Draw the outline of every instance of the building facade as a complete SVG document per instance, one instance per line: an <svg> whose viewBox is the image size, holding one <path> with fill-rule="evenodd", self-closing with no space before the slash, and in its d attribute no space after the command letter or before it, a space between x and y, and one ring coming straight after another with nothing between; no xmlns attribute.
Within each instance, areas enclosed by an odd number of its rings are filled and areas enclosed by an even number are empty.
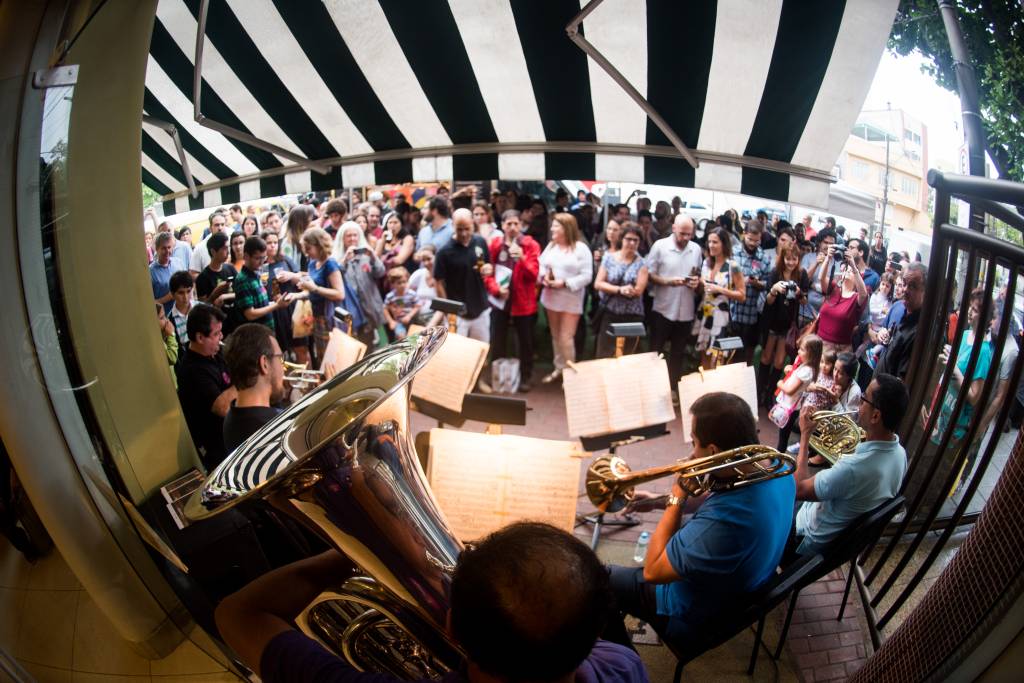
<svg viewBox="0 0 1024 683"><path fill-rule="evenodd" d="M881 225L883 202L887 201L884 220L886 232L901 229L926 234L931 233L931 223L928 213L929 189L926 182L928 164L927 151L927 126L902 110L864 110L860 115L837 162L836 172L839 177L855 187L874 196L876 200L875 222ZM885 191L887 165L889 189L887 199ZM886 161L888 140L888 166Z"/></svg>

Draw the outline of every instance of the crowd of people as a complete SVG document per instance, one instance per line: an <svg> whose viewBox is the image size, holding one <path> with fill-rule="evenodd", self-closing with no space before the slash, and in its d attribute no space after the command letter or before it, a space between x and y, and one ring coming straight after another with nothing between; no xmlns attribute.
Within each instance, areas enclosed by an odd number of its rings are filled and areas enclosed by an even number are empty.
<svg viewBox="0 0 1024 683"><path fill-rule="evenodd" d="M581 190L575 198L560 188L551 207L543 199L509 190L483 197L474 185L451 194L444 185L419 208L399 193L372 192L351 209L345 199L307 195L288 210L236 206L212 212L202 235L161 222L147 249L154 299L166 320L161 327L195 443L213 464L225 455L214 433L219 422L192 414L209 410L232 383L216 348L242 324L253 322L270 328L285 359L319 368L332 331L341 327L372 349L404 337L413 325L438 324L442 316L431 307L436 298L459 301L456 332L491 344L491 359L510 357L518 360L520 393L532 390L537 356L546 357L549 338L552 366L535 381L559 383L563 370L575 360L616 354L612 324L642 322L647 336L626 339L625 353L653 350L665 354L672 388L685 372L726 361L719 340L733 337L743 345L733 359L755 365L759 400L780 429L780 449L799 428L799 408L806 404L833 407L836 367L851 374L846 407L854 406L876 370L904 377L924 291L925 267L905 253L888 252L881 234L851 236L830 217L818 227L809 215L795 225L778 216L741 215L732 210L699 225L673 202L602 205L600 199ZM204 335L214 356L204 356L194 335ZM222 379L196 389L196 375ZM203 307L189 333L189 319L196 307ZM491 391L484 372L477 390ZM842 354L853 354L853 363L835 361Z"/></svg>
<svg viewBox="0 0 1024 683"><path fill-rule="evenodd" d="M153 296L185 416L204 464L211 468L277 414L286 392L284 359L317 365L341 316L351 334L372 348L406 336L412 324L437 324L442 317L430 305L438 298L460 301L456 332L491 343L492 358L518 357L521 391L531 390L542 314L552 345L553 366L539 381L552 384L574 359L616 354L611 324L643 322L647 339L631 338L624 352L664 352L672 384L695 365L743 361L756 367L759 401L779 430L777 450L796 454L796 472L751 486L708 493L677 479L668 498L636 490L630 510L664 509L641 567L602 566L587 547L567 533L539 524L513 524L464 552L454 573L449 631L469 659L449 680L644 681L648 678L622 624L622 614L637 615L671 643L692 642L721 614L740 607L799 556L823 552L851 522L897 495L908 463L896 431L908 407L906 376L925 295L926 267L906 254L887 252L881 234L850 236L830 218L818 231L809 216L793 227L784 219L726 213L700 225L669 204L601 207L596 197L558 192L554 205L510 191L479 200L471 190L438 193L419 210L400 197L373 193L351 213L345 200L308 198L288 211L246 215L239 206L210 216L209 229L192 248L188 235L161 223L150 250ZM333 551L282 567L257 580L220 604L216 620L224 638L264 680L290 680L297 675L361 681L360 675L291 626L295 615L347 560ZM983 307L984 291L974 291L949 392L938 402L935 437L944 432L959 386L969 382L967 404L951 434L961 439L993 363L1000 367L996 403L1013 395L1008 383L1017 345L993 359L991 332L1006 303ZM711 392L690 406L694 458L758 443L758 415L737 395ZM808 447L813 413L825 409L853 415L866 436L855 451L831 466ZM720 348L726 336L742 342L732 358ZM965 375L973 346L982 344L971 378Z"/></svg>

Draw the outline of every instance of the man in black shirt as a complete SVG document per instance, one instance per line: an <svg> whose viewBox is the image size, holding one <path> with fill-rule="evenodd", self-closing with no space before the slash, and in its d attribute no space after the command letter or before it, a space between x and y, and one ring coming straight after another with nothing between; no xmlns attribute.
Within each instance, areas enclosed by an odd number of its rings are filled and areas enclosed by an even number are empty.
<svg viewBox="0 0 1024 683"><path fill-rule="evenodd" d="M283 355L272 330L263 324L255 323L246 323L239 326L225 344L224 355L237 395L226 415L223 425L223 436L225 451L230 453L265 424L279 414L280 410L271 406L282 401L285 395Z"/></svg>
<svg viewBox="0 0 1024 683"><path fill-rule="evenodd" d="M909 363L916 337L916 329L924 299L927 269L922 263L912 263L907 265L903 273L903 277L906 284L904 303L907 312L896 326L894 331L884 329L880 331L880 337L885 345L879 357L874 373L877 377L880 373L891 374L901 380L905 380L909 367Z"/></svg>
<svg viewBox="0 0 1024 683"><path fill-rule="evenodd" d="M199 303L192 307L187 320L188 347L176 370L178 382L178 395L190 433L205 467L210 471L226 457L222 436L223 420L232 402L237 396L237 391L232 387L229 372L220 351L225 315L221 310L207 304Z"/></svg>
<svg viewBox="0 0 1024 683"><path fill-rule="evenodd" d="M195 280L196 293L200 301L214 305L222 308L233 296L230 292L231 281L237 274L235 268L227 262L229 255L229 237L223 233L216 233L207 240L207 246L211 259L210 264L202 270Z"/></svg>
<svg viewBox="0 0 1024 683"><path fill-rule="evenodd" d="M490 343L490 308L481 270L490 261L487 244L482 237L473 233L473 221L471 212L467 209L457 209L453 214L454 238L445 244L436 254L434 265L434 273L437 295L442 298L448 298L463 302L465 306L465 315L458 317L457 330L458 334Z"/></svg>

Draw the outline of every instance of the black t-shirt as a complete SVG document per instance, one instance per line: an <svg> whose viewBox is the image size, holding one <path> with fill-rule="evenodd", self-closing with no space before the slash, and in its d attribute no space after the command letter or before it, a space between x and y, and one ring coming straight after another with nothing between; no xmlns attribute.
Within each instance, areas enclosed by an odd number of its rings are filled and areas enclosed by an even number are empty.
<svg viewBox="0 0 1024 683"><path fill-rule="evenodd" d="M176 369L178 384L178 397L192 438L204 464L210 470L226 457L223 436L223 418L212 412L212 406L217 397L232 385L225 361L219 351L214 357L206 357L188 348Z"/></svg>
<svg viewBox="0 0 1024 683"><path fill-rule="evenodd" d="M226 453L230 453L264 425L282 412L274 407L237 407L233 402L223 422L223 440Z"/></svg>
<svg viewBox="0 0 1024 683"><path fill-rule="evenodd" d="M766 298L762 314L762 319L770 332L779 335L786 335L790 328L797 320L799 309L799 298L789 299L786 293L775 297L774 303L769 303ZM811 283L805 271L800 268L799 275L795 280L802 295L806 296L811 287ZM779 281L777 271L770 273L765 291L766 297L770 289Z"/></svg>
<svg viewBox="0 0 1024 683"><path fill-rule="evenodd" d="M483 238L478 235L473 235L469 244L464 246L455 239L450 240L436 255L434 265L434 279L443 281L447 298L459 301L465 304L468 318L477 318L489 305L479 266L490 261L488 248Z"/></svg>
<svg viewBox="0 0 1024 683"><path fill-rule="evenodd" d="M237 271L231 264L224 263L219 271L214 271L208 266L196 277L195 282L196 293L198 297L205 298L211 293L220 282L229 278L237 276Z"/></svg>

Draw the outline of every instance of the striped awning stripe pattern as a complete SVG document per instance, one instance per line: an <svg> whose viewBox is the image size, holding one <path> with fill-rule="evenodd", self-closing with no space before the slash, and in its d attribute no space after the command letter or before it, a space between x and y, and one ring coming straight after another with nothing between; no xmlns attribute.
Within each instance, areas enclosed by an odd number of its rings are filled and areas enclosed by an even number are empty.
<svg viewBox="0 0 1024 683"><path fill-rule="evenodd" d="M201 114L306 159L331 164L326 175L198 124L193 117L193 78L200 0L160 0L153 32L144 99L144 114L176 126L199 197L192 198L172 139L159 127L142 126L142 173L145 184L164 196L172 213L279 194L406 181L573 178L662 184L742 193L815 206L825 206L832 169L868 91L892 24L898 0L705 0L604 0L583 22L579 31L659 114L700 161L696 169L685 160L643 110L598 63L570 40L565 28L589 0L418 0L209 0L201 72Z"/></svg>

